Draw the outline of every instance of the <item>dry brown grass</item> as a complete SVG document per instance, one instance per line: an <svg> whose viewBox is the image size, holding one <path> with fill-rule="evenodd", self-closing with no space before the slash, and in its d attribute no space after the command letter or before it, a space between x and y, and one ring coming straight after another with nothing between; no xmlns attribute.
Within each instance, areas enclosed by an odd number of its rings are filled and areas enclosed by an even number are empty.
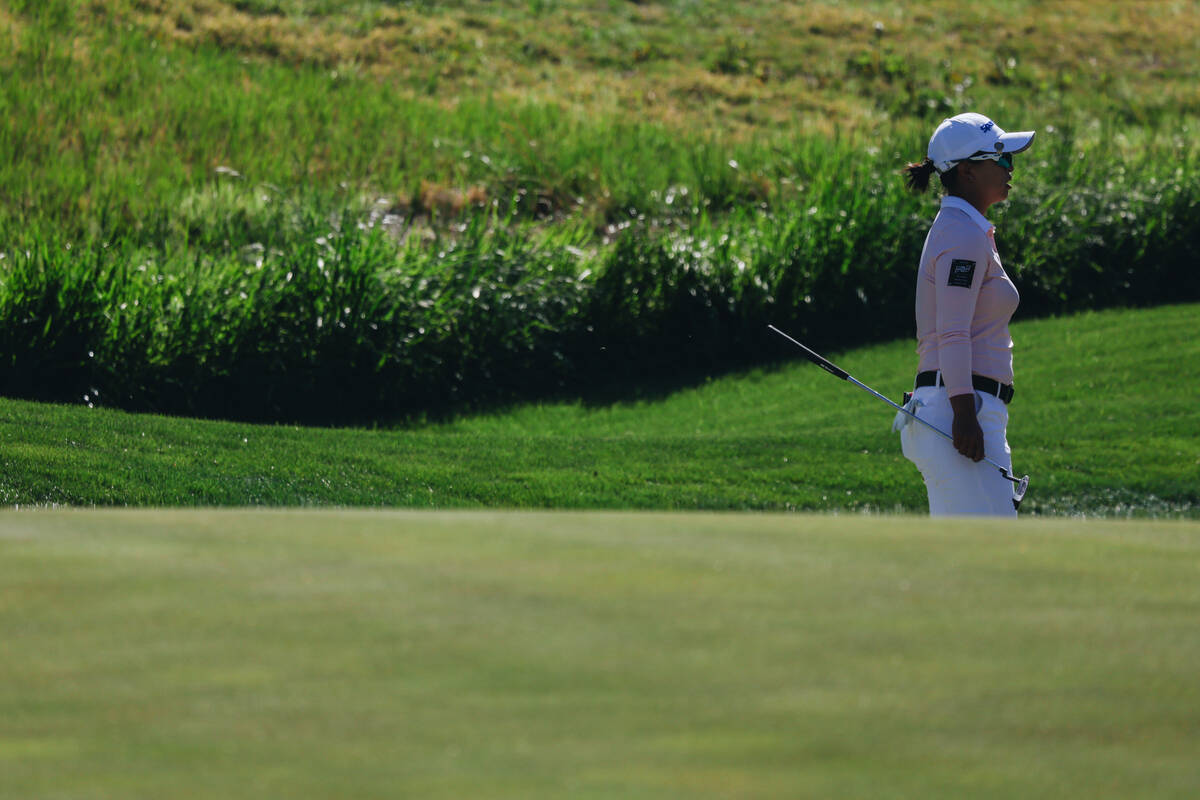
<svg viewBox="0 0 1200 800"><path fill-rule="evenodd" d="M776 135L867 137L899 123L912 130L936 113L912 105L953 94L955 84L971 83L997 116L1028 106L1060 114L1067 124L1119 116L1153 129L1179 114L1200 116L1200 4L1179 1L1119 2L979 0L968 9L948 0L913 3L697 3L689 14L672 4L604 4L567 0L537 16L518 0L497 0L420 12L363 0L335 17L298 13L315 0L278 0L289 13L251 13L271 4L255 0L91 0L76 6L77 25L43 32L74 65L38 74L40 96L71 95L81 73L92 77L95 96L128 77L112 67L128 45L141 49L146 40L125 35L128 26L154 37L158 48L140 69L150 76L160 60L199 65L220 61L221 89L251 107L272 91L265 75L299 75L300 83L337 118L339 97L366 97L393 112L391 125L403 129L405 109L436 103L451 112L460 106L482 117L481 101L492 97L500 107L527 104L564 109L556 118L590 124L659 123L681 142L772 145ZM50 140L37 157L82 153L101 164L179 165L194 176L257 154L293 153L288 125L277 125L231 145L223 129L210 130L181 111L194 101L187 86L146 79L134 104L124 107L82 100L55 117L31 99L27 119ZM607 220L608 189L598 170L556 181L512 158L520 179L467 166L425 141L405 163L412 174L381 180L381 191L398 193L412 210L452 217L506 193L521 180L537 184L552 212L573 205L579 193ZM371 159L352 157L360 131L353 120L337 119L302 150L305 179L370 182ZM0 2L0 42L25 40L35 14L13 12ZM525 136L500 127L486 134L521 153ZM387 146L371 149L384 164L394 155ZM45 43L30 40L25 52L36 54ZM12 68L20 50L0 54ZM286 108L287 98L273 92L271 98ZM258 70L266 64L296 69ZM163 119L183 120L174 130Z"/></svg>
<svg viewBox="0 0 1200 800"><path fill-rule="evenodd" d="M720 120L729 135L772 127L829 128L828 115L847 114L860 123L880 121L873 104L847 102L847 96L890 91L886 77L854 70L855 58L904 61L916 80L1020 81L1030 87L1091 92L1098 85L1135 94L1142 83L1195 106L1200 13L1195 3L1178 0L1100 4L1078 0L1035 3L1015 0L965 5L955 2L845 4L830 2L737 4L691 17L664 4L632 4L626 9L582 2L561 4L535 18L517 4L499 2L420 12L369 4L336 17L253 14L229 0L130 0L92 6L89 13L115 16L182 45L213 44L257 58L359 72L446 97L488 91L500 98L535 98L594 113L628 112L673 126L698 127ZM734 48L733 74L712 67L723 47Z"/></svg>
<svg viewBox="0 0 1200 800"><path fill-rule="evenodd" d="M488 201L489 197L486 187L475 185L464 190L428 181L422 181L417 203L413 204L410 210L419 214L435 214L440 217L456 217L469 208L482 208Z"/></svg>

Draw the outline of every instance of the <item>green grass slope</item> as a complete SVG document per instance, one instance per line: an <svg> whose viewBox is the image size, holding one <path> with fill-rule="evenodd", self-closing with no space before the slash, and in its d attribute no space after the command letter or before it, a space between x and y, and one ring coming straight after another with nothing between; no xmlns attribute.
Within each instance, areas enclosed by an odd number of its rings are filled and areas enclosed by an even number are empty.
<svg viewBox="0 0 1200 800"><path fill-rule="evenodd" d="M433 2L278 0L10 0L0 5L1 142L22 156L0 166L0 212L87 230L99 215L138 225L160 208L174 208L218 166L234 168L258 183L331 189L342 183L391 195L401 206L447 213L524 190L544 209L611 222L625 205L684 182L733 157L765 196L780 175L794 175L767 147L744 146L757 141L786 148L795 135L823 138L850 134L867 146L927 132L942 117L975 106L1038 128L1112 125L1121 136L1096 132L1102 157L1148 130L1178 131L1180 120L1200 114L1194 49L1200 18L1193 3L995 0L984 2L805 3L696 0L657 3Z"/></svg>
<svg viewBox="0 0 1200 800"><path fill-rule="evenodd" d="M661 398L590 407L576 403L524 407L446 424L391 430L317 429L201 421L0 399L0 503L15 505L319 505L448 508L460 507L924 511L926 498L919 474L900 454L898 438L889 430L892 413L881 402L803 361L777 369L728 377ZM1182 305L1135 311L1112 311L1013 324L1018 382L1009 433L1016 470L1033 475L1024 511L1041 514L1200 516L1200 413L1191 381L1200 371L1200 341L1193 335L1198 306ZM844 354L826 353L865 383L896 398L910 384L915 362L912 342L902 341ZM763 345L791 358L787 346L764 331Z"/></svg>
<svg viewBox="0 0 1200 800"><path fill-rule="evenodd" d="M181 798L795 798L799 797L1192 798L1200 788L1200 695L1197 691L1200 529L1195 522L1032 520L1015 524L789 515L197 511L76 511L3 515L0 529L0 798Z"/></svg>
<svg viewBox="0 0 1200 800"><path fill-rule="evenodd" d="M382 0L0 0L0 257L0 395L65 402L99 390L111 408L248 421L356 424L565 396L604 371L634 387L643 375L761 367L753 337L770 321L803 331L807 341L848 347L893 336L910 317L910 271L937 198L907 194L898 170L921 154L936 122L958 111L983 110L1009 129L1037 129L1037 145L1019 157L1011 202L994 211L1005 262L1021 289L1025 318L1100 308L1200 301L1200 273L1176 265L1200 262L1200 96L1196 52L1200 23L1197 3L997 0L866 3L820 2L399 2ZM608 342L604 355L590 348L595 333Z"/></svg>

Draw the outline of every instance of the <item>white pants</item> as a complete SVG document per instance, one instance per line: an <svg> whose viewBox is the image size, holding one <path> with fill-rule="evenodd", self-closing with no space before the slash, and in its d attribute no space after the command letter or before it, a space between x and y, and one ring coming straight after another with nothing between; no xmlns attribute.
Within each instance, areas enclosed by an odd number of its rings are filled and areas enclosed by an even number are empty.
<svg viewBox="0 0 1200 800"><path fill-rule="evenodd" d="M1016 516L1013 500L1013 485L993 466L984 461L973 462L955 450L951 441L917 422L911 420L901 430L902 453L920 469L926 485L931 516L968 515ZM985 456L1011 470L1011 453L1006 439L1007 407L999 398L982 392L975 392L977 419L984 434ZM915 412L919 418L947 432L952 433L953 412L945 386L916 388L914 398L919 405Z"/></svg>

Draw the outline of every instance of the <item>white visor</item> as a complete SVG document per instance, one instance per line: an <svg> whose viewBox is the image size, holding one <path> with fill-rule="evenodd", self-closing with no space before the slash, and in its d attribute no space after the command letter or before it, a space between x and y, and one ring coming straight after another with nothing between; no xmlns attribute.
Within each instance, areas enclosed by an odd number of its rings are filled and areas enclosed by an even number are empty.
<svg viewBox="0 0 1200 800"><path fill-rule="evenodd" d="M981 154L1019 153L1029 148L1035 136L1035 131L1027 131L1008 133L1001 129L990 119L980 114L971 112L958 115L943 121L934 132L929 142L927 154L940 174L946 172L959 162Z"/></svg>

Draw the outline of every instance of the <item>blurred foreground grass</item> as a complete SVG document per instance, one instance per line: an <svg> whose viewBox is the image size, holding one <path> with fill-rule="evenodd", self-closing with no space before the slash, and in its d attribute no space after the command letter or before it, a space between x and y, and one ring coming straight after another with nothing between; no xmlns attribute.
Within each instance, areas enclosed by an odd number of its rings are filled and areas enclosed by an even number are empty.
<svg viewBox="0 0 1200 800"><path fill-rule="evenodd" d="M1200 786L1195 744L1200 713L1193 668L1200 656L1200 590L1195 579L1200 533L1195 523L1027 521L1018 524L790 515L78 511L5 515L0 522L0 760L3 797L184 798L319 797L634 798L925 797L1191 798Z"/></svg>

